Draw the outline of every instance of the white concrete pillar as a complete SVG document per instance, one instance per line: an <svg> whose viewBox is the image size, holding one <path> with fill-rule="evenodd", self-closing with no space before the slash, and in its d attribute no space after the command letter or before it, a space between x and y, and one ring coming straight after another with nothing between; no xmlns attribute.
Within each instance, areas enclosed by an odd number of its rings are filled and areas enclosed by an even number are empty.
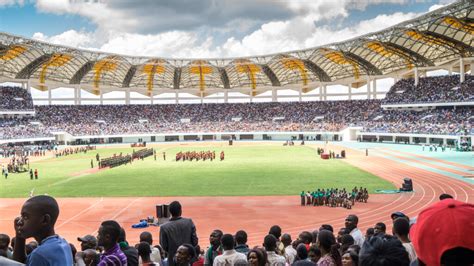
<svg viewBox="0 0 474 266"><path fill-rule="evenodd" d="M78 96L77 101L78 105L81 105L82 103L82 91L80 87L77 87L77 94Z"/></svg>
<svg viewBox="0 0 474 266"><path fill-rule="evenodd" d="M371 81L369 76L367 76L367 99L370 99L371 97Z"/></svg>
<svg viewBox="0 0 474 266"><path fill-rule="evenodd" d="M351 100L352 100L352 88L351 84L349 84L347 85L348 89L348 99Z"/></svg>
<svg viewBox="0 0 474 266"><path fill-rule="evenodd" d="M28 78L26 85L27 83L27 89L28 93L32 94L31 93L31 86L30 81Z"/></svg>
<svg viewBox="0 0 474 266"><path fill-rule="evenodd" d="M125 93L125 103L126 105L130 105L130 88L127 88L126 92Z"/></svg>
<svg viewBox="0 0 474 266"><path fill-rule="evenodd" d="M100 105L103 105L103 93L104 92L100 91Z"/></svg>
<svg viewBox="0 0 474 266"><path fill-rule="evenodd" d="M302 88L300 88L299 91L299 102L302 102Z"/></svg>
<svg viewBox="0 0 474 266"><path fill-rule="evenodd" d="M320 86L319 89L319 100L322 101L323 99L323 86Z"/></svg>
<svg viewBox="0 0 474 266"><path fill-rule="evenodd" d="M324 88L323 97L324 101L327 101L327 85L324 85L323 90Z"/></svg>
<svg viewBox="0 0 474 266"><path fill-rule="evenodd" d="M224 94L224 103L228 103L228 91L225 91Z"/></svg>
<svg viewBox="0 0 474 266"><path fill-rule="evenodd" d="M152 106L154 103L154 95L151 95L150 98L150 102Z"/></svg>
<svg viewBox="0 0 474 266"><path fill-rule="evenodd" d="M52 105L52 92L51 88L48 87L48 104L51 105Z"/></svg>
<svg viewBox="0 0 474 266"><path fill-rule="evenodd" d="M253 96L254 98L252 91L250 91L250 103L254 102L253 101Z"/></svg>
<svg viewBox="0 0 474 266"><path fill-rule="evenodd" d="M278 100L277 90L274 88L272 88L272 102L277 102Z"/></svg>
<svg viewBox="0 0 474 266"><path fill-rule="evenodd" d="M179 104L179 94L176 90L175 95L175 104Z"/></svg>
<svg viewBox="0 0 474 266"><path fill-rule="evenodd" d="M448 75L452 75L453 70L453 66L450 66L448 70Z"/></svg>
<svg viewBox="0 0 474 266"><path fill-rule="evenodd" d="M203 92L200 92L200 103L203 104L204 94Z"/></svg>
<svg viewBox="0 0 474 266"><path fill-rule="evenodd" d="M419 74L418 69L416 66L414 69L414 85L417 86L418 86L419 82Z"/></svg>
<svg viewBox="0 0 474 266"><path fill-rule="evenodd" d="M373 94L372 99L377 99L377 85L375 77L373 80L372 92Z"/></svg>
<svg viewBox="0 0 474 266"><path fill-rule="evenodd" d="M460 63L459 61L460 67L460 81L461 83L465 81L465 73L464 62L463 58L460 58Z"/></svg>

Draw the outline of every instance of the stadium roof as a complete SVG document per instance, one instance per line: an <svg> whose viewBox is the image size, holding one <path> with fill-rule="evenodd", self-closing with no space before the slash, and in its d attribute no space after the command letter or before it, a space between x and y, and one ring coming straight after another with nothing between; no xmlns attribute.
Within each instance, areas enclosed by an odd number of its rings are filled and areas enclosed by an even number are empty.
<svg viewBox="0 0 474 266"><path fill-rule="evenodd" d="M244 91L251 95L256 95L271 89L302 89L306 92L317 87L322 83L347 81L364 84L368 76L381 76L416 67L432 67L441 65L447 61L474 56L474 16L472 0L462 0L409 21L404 22L384 30L345 41L307 49L268 55L236 58L192 59L178 59L131 56L84 50L42 42L5 33L0 33L0 81L29 80L35 88L46 90L50 87L80 87L97 95L101 92L132 90L149 96L177 90L185 91L200 96L206 96L219 90Z"/></svg>

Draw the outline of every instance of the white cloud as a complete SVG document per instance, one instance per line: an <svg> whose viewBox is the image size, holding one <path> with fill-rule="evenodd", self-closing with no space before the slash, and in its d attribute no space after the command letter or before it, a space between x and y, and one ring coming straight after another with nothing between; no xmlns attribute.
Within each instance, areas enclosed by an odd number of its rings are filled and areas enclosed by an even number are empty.
<svg viewBox="0 0 474 266"><path fill-rule="evenodd" d="M78 32L74 30L69 30L57 35L49 37L40 32L34 33L33 38L38 40L45 41L50 43L81 48L94 48L95 41L95 34L86 32Z"/></svg>
<svg viewBox="0 0 474 266"><path fill-rule="evenodd" d="M24 0L0 0L0 8L6 6L18 5L23 6L24 4Z"/></svg>

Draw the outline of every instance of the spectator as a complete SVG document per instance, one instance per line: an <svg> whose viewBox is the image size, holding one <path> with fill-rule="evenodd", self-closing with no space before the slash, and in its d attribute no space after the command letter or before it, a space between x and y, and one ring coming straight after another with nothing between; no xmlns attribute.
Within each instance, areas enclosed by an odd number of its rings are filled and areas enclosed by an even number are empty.
<svg viewBox="0 0 474 266"><path fill-rule="evenodd" d="M321 250L318 249L316 245L312 245L314 246L311 246L309 251L308 256L311 262L313 262L314 264L318 264L317 263L321 257Z"/></svg>
<svg viewBox="0 0 474 266"><path fill-rule="evenodd" d="M153 247L153 238L151 233L146 231L140 234L140 243L143 242L149 243L151 251L150 257L151 261L159 265L162 265L161 256L161 254L158 248Z"/></svg>
<svg viewBox="0 0 474 266"><path fill-rule="evenodd" d="M340 266L342 265L340 253L339 253L335 238L332 232L326 230L322 230L319 232L317 245L321 252L321 257L318 262L317 266Z"/></svg>
<svg viewBox="0 0 474 266"><path fill-rule="evenodd" d="M342 265L345 266L358 266L359 257L358 253L357 253L353 251L346 251L342 256Z"/></svg>
<svg viewBox="0 0 474 266"><path fill-rule="evenodd" d="M386 234L386 226L383 222L379 222L375 224L374 229L374 235L377 236L382 236Z"/></svg>
<svg viewBox="0 0 474 266"><path fill-rule="evenodd" d="M370 238L367 242L364 242L364 245L361 250L359 256L359 265L378 266L408 266L410 262L408 254L402 244L398 239L386 235L383 237L379 237L375 236Z"/></svg>
<svg viewBox="0 0 474 266"><path fill-rule="evenodd" d="M188 244L184 244L180 246L179 245L175 258L175 264L181 266L190 266L192 262L192 260L196 257L194 247Z"/></svg>
<svg viewBox="0 0 474 266"><path fill-rule="evenodd" d="M354 239L351 235L347 234L346 234L342 236L341 237L340 250L341 254L344 254L350 246L354 245Z"/></svg>
<svg viewBox="0 0 474 266"><path fill-rule="evenodd" d="M247 256L247 258L249 266L266 266L267 262L267 258L266 253L263 249L258 248L254 248L250 250Z"/></svg>
<svg viewBox="0 0 474 266"><path fill-rule="evenodd" d="M439 200L450 199L454 199L453 196L452 196L448 194L444 193L439 196Z"/></svg>
<svg viewBox="0 0 474 266"><path fill-rule="evenodd" d="M249 248L247 244L247 234L244 230L240 230L236 232L235 237L236 246L235 249L237 252L242 253L245 255L247 255L249 251Z"/></svg>
<svg viewBox="0 0 474 266"><path fill-rule="evenodd" d="M281 241L284 245L285 249L285 256L287 263L291 265L294 261L296 256L296 251L291 244L292 242L291 235L287 234L283 234L281 237Z"/></svg>
<svg viewBox="0 0 474 266"><path fill-rule="evenodd" d="M209 239L210 245L205 255L205 260L204 264L207 265L213 265L214 260L217 256L222 254L223 253L223 249L221 245L221 239L224 233L220 230L216 229L211 234Z"/></svg>
<svg viewBox="0 0 474 266"><path fill-rule="evenodd" d="M374 237L375 232L374 228L371 227L366 230L365 241L366 241L372 237L373 235Z"/></svg>
<svg viewBox="0 0 474 266"><path fill-rule="evenodd" d="M10 238L8 235L4 234L0 234L0 250L1 250L5 251L6 257L10 259L12 258L12 252L9 248L10 242Z"/></svg>
<svg viewBox="0 0 474 266"><path fill-rule="evenodd" d="M271 227L268 234L274 235L277 240L277 248L276 250L277 254L284 256L284 247L283 242L282 244L280 240L282 229L281 231L281 227L277 225L275 225Z"/></svg>
<svg viewBox="0 0 474 266"><path fill-rule="evenodd" d="M29 198L24 204L21 211L21 217L16 218L14 223L16 235L15 238L14 259L19 262L24 262L28 265L73 265L72 251L69 244L55 233L54 226L57 220L59 213L59 207L55 199L49 196L42 195ZM33 237L41 245L26 257L25 250L25 242L28 237Z"/></svg>
<svg viewBox="0 0 474 266"><path fill-rule="evenodd" d="M97 248L97 238L91 235L86 235L83 237L78 237L77 239L80 243L81 241L81 251L86 251L84 250L91 249L96 250Z"/></svg>
<svg viewBox="0 0 474 266"><path fill-rule="evenodd" d="M168 223L163 224L160 228L160 244L163 249L168 253L168 262L170 266L174 265L173 259L178 247L184 244L191 244L194 248L198 243L198 239L196 233L196 229L194 224L192 220L187 218L181 217L182 213L182 209L181 204L177 201L172 201L169 206L169 210L172 217L170 219Z"/></svg>
<svg viewBox="0 0 474 266"><path fill-rule="evenodd" d="M398 218L393 221L393 229L392 227L393 235L396 237L400 240L408 253L411 262L415 261L417 257L416 254L415 250L412 243L410 241L408 236L409 232L409 227L410 229L409 223L406 219L402 218Z"/></svg>
<svg viewBox="0 0 474 266"><path fill-rule="evenodd" d="M140 265L153 266L157 265L151 260L150 256L152 251L150 246L149 243L145 242L140 242L137 248L139 257L141 262Z"/></svg>
<svg viewBox="0 0 474 266"><path fill-rule="evenodd" d="M299 244L297 247L297 255L295 261L292 265L296 266L315 265L314 263L309 260L308 259L308 251L306 250L306 246L303 244Z"/></svg>
<svg viewBox="0 0 474 266"><path fill-rule="evenodd" d="M136 248L129 245L126 239L126 235L125 231L122 227L120 230L119 240L118 240L120 248L127 258L127 266L138 266L138 262L139 258L138 251Z"/></svg>
<svg viewBox="0 0 474 266"><path fill-rule="evenodd" d="M350 215L346 218L345 223L345 227L350 231L350 235L354 238L355 244L362 246L364 241L364 238L362 232L357 228L358 222L358 217L355 215Z"/></svg>
<svg viewBox="0 0 474 266"><path fill-rule="evenodd" d="M234 249L234 245L235 245L233 236L229 234L224 234L221 239L221 244L224 250L222 255L218 255L213 261L213 265L216 266L234 265L236 260L241 259L246 260L246 255L243 254L238 252Z"/></svg>
<svg viewBox="0 0 474 266"><path fill-rule="evenodd" d="M285 261L286 263L285 257L281 256L276 253L277 245L277 240L274 235L268 234L270 235L265 236L263 245L266 251L267 255L268 264L274 266L272 265L277 265L277 266L281 265L285 265Z"/></svg>
<svg viewBox="0 0 474 266"><path fill-rule="evenodd" d="M474 264L474 237L468 237L474 235L474 227L472 223L474 216L474 204L466 203L452 199L445 199L434 204L423 210L418 216L417 222L413 225L410 231L410 236L419 261L425 265L457 265L461 266Z"/></svg>
<svg viewBox="0 0 474 266"><path fill-rule="evenodd" d="M98 241L98 245L104 247L104 253L100 256L99 266L120 265L127 266L127 257L120 248L119 244L119 240L121 228L117 222L112 220L108 220L101 223L98 233L97 239Z"/></svg>

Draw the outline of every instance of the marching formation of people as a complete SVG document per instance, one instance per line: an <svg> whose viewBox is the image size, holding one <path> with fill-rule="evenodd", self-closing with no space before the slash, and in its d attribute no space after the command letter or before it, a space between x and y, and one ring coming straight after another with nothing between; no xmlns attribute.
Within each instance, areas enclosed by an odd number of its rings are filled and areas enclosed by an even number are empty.
<svg viewBox="0 0 474 266"><path fill-rule="evenodd" d="M147 157L154 155L155 152L153 148L145 149L147 148L136 151L133 151L132 154L132 160L136 159L140 159L142 160Z"/></svg>
<svg viewBox="0 0 474 266"><path fill-rule="evenodd" d="M130 163L132 163L133 160L131 155L130 154L124 155L120 154L118 155L114 154L112 157L108 157L106 158L100 159L99 164L99 169L105 168L107 167L112 168L116 167Z"/></svg>
<svg viewBox="0 0 474 266"><path fill-rule="evenodd" d="M86 154L89 151L95 150L97 149L96 146L92 146L88 145L87 146L75 147L76 148L72 147L67 148L55 152L55 156L58 157L66 156L76 154L82 153Z"/></svg>
<svg viewBox="0 0 474 266"><path fill-rule="evenodd" d="M30 164L29 157L27 156L13 156L10 160L5 170L11 173L21 173L26 172L30 168ZM4 167L2 164L2 173L4 173Z"/></svg>
<svg viewBox="0 0 474 266"><path fill-rule="evenodd" d="M216 159L216 153L217 152L208 150L209 151L190 151L180 152L176 153L175 157L176 161L194 161L192 160L200 161L200 160L204 161L208 160L212 161ZM225 155L224 151L221 151L220 156L220 161L224 160L225 156Z"/></svg>
<svg viewBox="0 0 474 266"><path fill-rule="evenodd" d="M345 188L340 189L336 188L319 189L312 191L302 191L300 195L300 202L301 206L317 206L340 207L350 209L354 206L356 202L362 202L367 203L369 196L367 189L360 187L360 189L354 187L351 192L347 192Z"/></svg>

